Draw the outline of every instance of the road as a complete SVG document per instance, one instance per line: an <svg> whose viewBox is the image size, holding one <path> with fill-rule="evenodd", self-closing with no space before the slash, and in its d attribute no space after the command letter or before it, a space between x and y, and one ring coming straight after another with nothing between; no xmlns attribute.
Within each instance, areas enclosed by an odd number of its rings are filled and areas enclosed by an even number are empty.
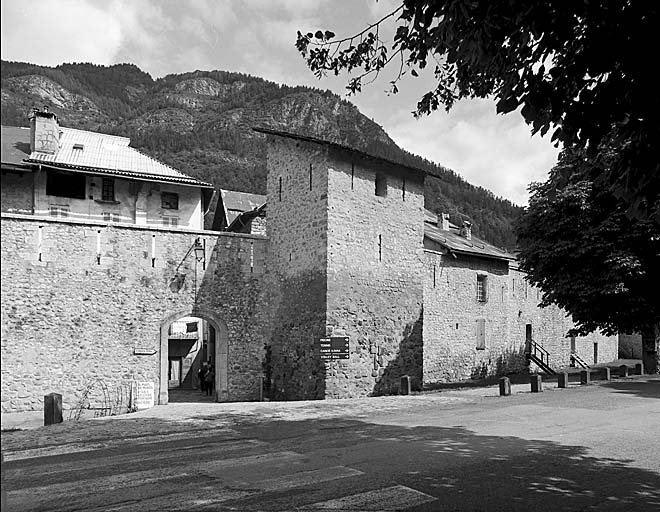
<svg viewBox="0 0 660 512"><path fill-rule="evenodd" d="M527 386L515 386L513 395L499 398L496 387L453 390L408 396L317 402L256 403L246 404L177 403L119 417L66 423L32 430L2 432L3 486L8 510L27 511L295 511L314 510L353 511L544 510L660 511L660 378L638 377L594 385L559 389L548 383L543 393L530 393Z"/></svg>

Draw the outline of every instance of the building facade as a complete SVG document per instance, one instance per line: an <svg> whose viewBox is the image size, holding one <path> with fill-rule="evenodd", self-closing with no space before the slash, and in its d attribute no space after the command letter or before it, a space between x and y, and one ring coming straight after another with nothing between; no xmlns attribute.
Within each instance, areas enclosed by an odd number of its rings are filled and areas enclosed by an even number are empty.
<svg viewBox="0 0 660 512"><path fill-rule="evenodd" d="M455 226L423 209L424 173L339 144L266 129L257 130L268 139L267 235L200 230L202 224L157 222L163 211L146 207L146 223L135 208L124 216L135 222L114 222L97 214L58 216L35 199L31 211L18 209L20 190L3 197L2 249L2 411L40 409L45 393L62 392L66 408L75 408L94 382L102 381L107 389L122 389L135 380L154 383L156 403L168 403L168 389L185 384L196 359L209 359L215 364L217 400L255 400L265 394L277 399L349 398L397 392L402 375L410 376L415 389L474 378L538 370L526 357L532 342L546 350L553 369L569 365L572 351L588 361L603 362L617 358L617 339L596 335L576 340L565 337L572 322L557 308L538 309L539 292L527 284L511 255L472 236L470 226ZM20 165L3 162L3 179L21 180L39 175L39 160L32 150ZM214 333L206 349L180 330L187 318L197 318ZM85 169L87 202L93 202L106 174ZM260 216L266 208L257 205L243 214ZM200 210L204 210L204 187L198 184ZM70 212L82 210L70 201Z"/></svg>

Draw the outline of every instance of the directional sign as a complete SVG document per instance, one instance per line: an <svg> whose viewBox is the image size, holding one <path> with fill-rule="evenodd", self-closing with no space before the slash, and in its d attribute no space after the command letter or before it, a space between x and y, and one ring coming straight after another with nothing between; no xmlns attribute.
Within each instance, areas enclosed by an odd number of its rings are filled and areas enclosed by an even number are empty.
<svg viewBox="0 0 660 512"><path fill-rule="evenodd" d="M349 359L350 350L349 341L349 337L345 337L333 336L334 337L320 338L319 343L319 350L321 359L326 360Z"/></svg>

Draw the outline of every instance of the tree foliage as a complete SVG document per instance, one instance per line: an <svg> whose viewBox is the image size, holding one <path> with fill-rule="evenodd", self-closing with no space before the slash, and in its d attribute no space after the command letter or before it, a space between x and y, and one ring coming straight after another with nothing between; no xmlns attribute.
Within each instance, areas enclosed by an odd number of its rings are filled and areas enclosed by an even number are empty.
<svg viewBox="0 0 660 512"><path fill-rule="evenodd" d="M567 147L580 146L602 172L596 179L628 202L628 214L660 219L660 147L660 95L656 93L655 69L643 56L657 46L658 10L656 3L643 0L590 0L566 2L559 0L494 2L485 0L404 0L400 7L363 31L340 40L330 31L298 32L296 44L311 70L320 77L327 73L360 71L346 86L352 93L360 91L364 80L377 74L389 64L398 63L400 72L392 83L393 93L408 70L413 77L429 66L433 67L436 86L418 101L416 115L427 114L443 106L449 110L458 99L495 96L498 112L507 113L518 109L534 133L552 131L552 140ZM382 24L391 22L396 16L398 25L392 42L384 42L380 36ZM607 166L599 161L605 157L598 151L605 139L616 148L616 155L608 157Z"/></svg>
<svg viewBox="0 0 660 512"><path fill-rule="evenodd" d="M521 268L528 273L528 280L541 288L544 294L542 305L556 304L570 312L576 325L576 333L585 334L600 329L609 335L619 332L651 332L660 321L660 302L657 297L660 283L660 226L651 220L631 220L626 214L628 206L624 199L617 197L597 179L603 169L594 167L592 159L586 158L583 150L571 148L561 153L558 165L553 169L547 182L533 184L529 207L522 217L517 228L520 243L519 254ZM614 159L617 155L609 148L603 148L603 153Z"/></svg>

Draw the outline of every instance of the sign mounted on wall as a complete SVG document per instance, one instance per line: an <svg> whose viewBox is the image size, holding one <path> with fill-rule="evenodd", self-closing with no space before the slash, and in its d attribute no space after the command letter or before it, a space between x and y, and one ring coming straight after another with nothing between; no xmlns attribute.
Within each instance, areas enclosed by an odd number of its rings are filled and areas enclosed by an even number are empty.
<svg viewBox="0 0 660 512"><path fill-rule="evenodd" d="M343 336L332 336L334 337L320 338L318 348L319 348L320 358L323 360L328 360L349 359L350 353L349 337Z"/></svg>
<svg viewBox="0 0 660 512"><path fill-rule="evenodd" d="M132 384L132 404L135 409L140 410L153 407L155 402L154 397L154 388L155 390L154 382L146 382L134 381Z"/></svg>
<svg viewBox="0 0 660 512"><path fill-rule="evenodd" d="M152 355L156 354L157 351L154 349L143 347L135 347L134 350L134 355Z"/></svg>

